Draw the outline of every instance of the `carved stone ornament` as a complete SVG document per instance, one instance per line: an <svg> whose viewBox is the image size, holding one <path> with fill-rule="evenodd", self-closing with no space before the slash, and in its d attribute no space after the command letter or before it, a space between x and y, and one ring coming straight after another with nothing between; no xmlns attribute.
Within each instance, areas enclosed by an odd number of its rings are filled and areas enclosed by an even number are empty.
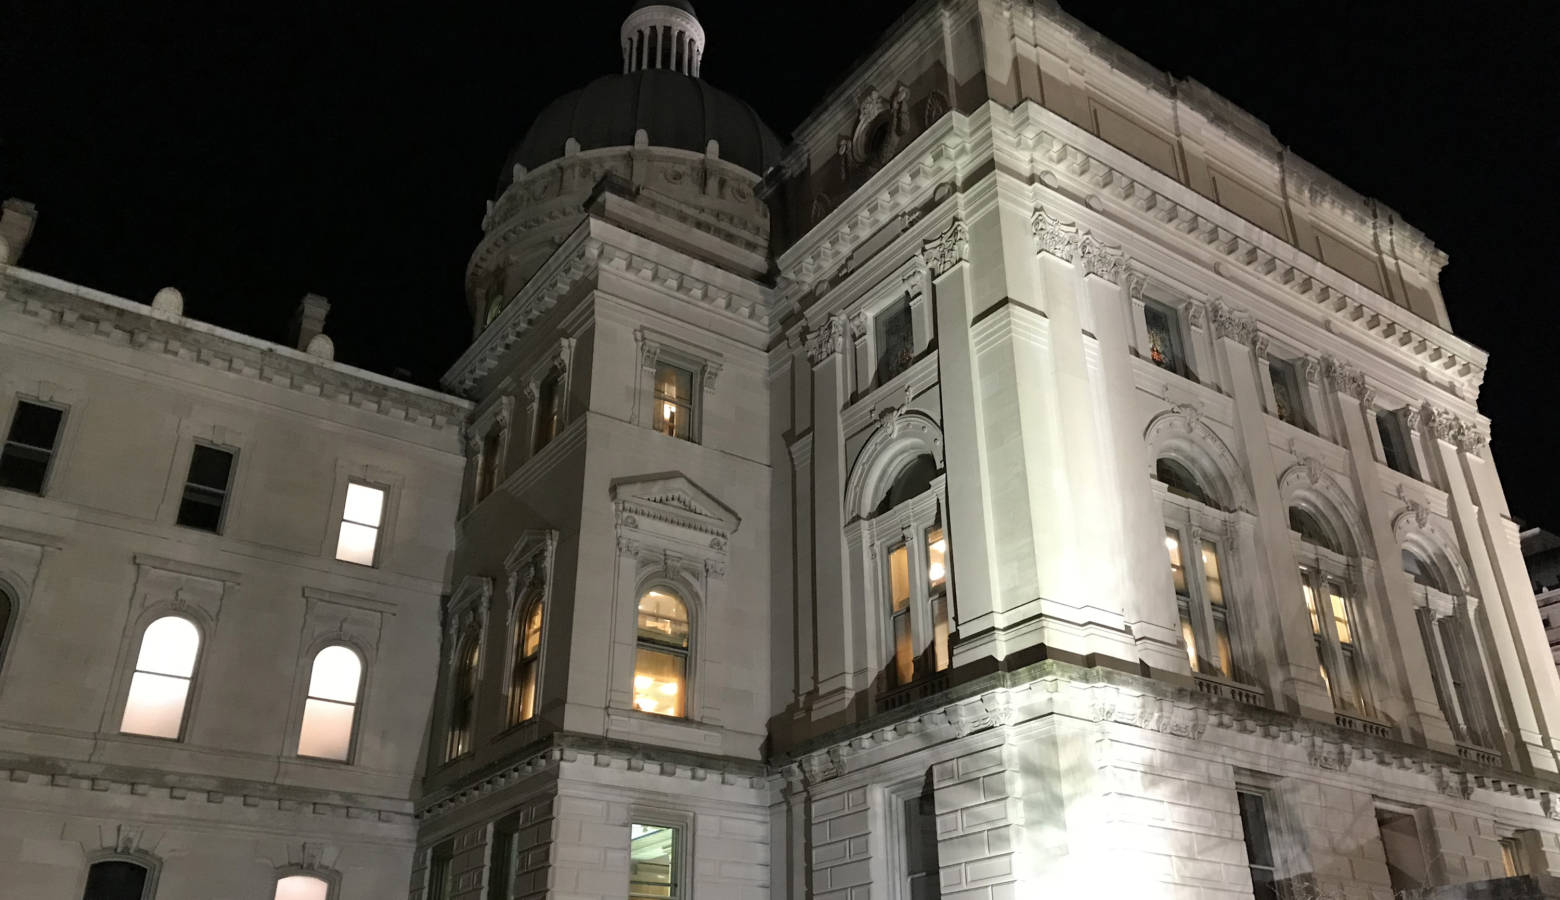
<svg viewBox="0 0 1560 900"><path fill-rule="evenodd" d="M1259 336L1255 321L1251 317L1240 313L1221 299L1216 299L1211 306L1212 327L1215 338L1229 338L1244 344L1254 344Z"/></svg>
<svg viewBox="0 0 1560 900"><path fill-rule="evenodd" d="M1120 247L1105 244L1094 238L1091 233L1084 232L1080 246L1080 257L1085 274L1099 277L1112 284L1117 284L1126 268L1125 254Z"/></svg>
<svg viewBox="0 0 1560 900"><path fill-rule="evenodd" d="M1011 724L1015 717L1015 711L1009 703L1006 694L993 694L976 701L962 704L949 711L948 718L958 737L962 738L976 732Z"/></svg>
<svg viewBox="0 0 1560 900"><path fill-rule="evenodd" d="M1328 741L1313 735L1307 752L1308 760L1312 766L1328 770L1345 771L1350 767L1353 755L1349 745Z"/></svg>
<svg viewBox="0 0 1560 900"><path fill-rule="evenodd" d="M807 355L810 362L816 366L843 350L847 329L844 317L837 315L832 315L823 322L821 326L807 335Z"/></svg>
<svg viewBox="0 0 1560 900"><path fill-rule="evenodd" d="M720 363L712 362L707 362L703 368L703 372L702 387L706 394L714 394L716 390L718 380L723 368Z"/></svg>
<svg viewBox="0 0 1560 900"><path fill-rule="evenodd" d="M1032 218L1031 223L1037 253L1047 253L1068 262L1073 262L1081 244L1081 235L1077 226L1057 219L1041 208L1037 208Z"/></svg>
<svg viewBox="0 0 1560 900"><path fill-rule="evenodd" d="M870 322L865 312L859 311L850 315L848 321L850 334L853 340L858 341L864 340L868 334Z"/></svg>
<svg viewBox="0 0 1560 900"><path fill-rule="evenodd" d="M1374 394L1367 384L1364 374L1356 367L1329 356L1323 359L1323 372L1333 390L1367 402Z"/></svg>
<svg viewBox="0 0 1560 900"><path fill-rule="evenodd" d="M939 277L955 265L968 259L969 234L967 225L960 218L955 218L941 235L923 242L921 254L933 278Z"/></svg>
<svg viewBox="0 0 1560 900"><path fill-rule="evenodd" d="M1477 453L1487 442L1487 437L1481 433L1477 427L1460 419L1448 411L1427 406L1423 410L1428 413L1427 429L1434 438L1454 445L1464 452Z"/></svg>
<svg viewBox="0 0 1560 900"><path fill-rule="evenodd" d="M1321 375L1321 364L1319 359L1312 357L1307 357L1304 361L1304 374L1307 382L1311 384L1319 384Z"/></svg>

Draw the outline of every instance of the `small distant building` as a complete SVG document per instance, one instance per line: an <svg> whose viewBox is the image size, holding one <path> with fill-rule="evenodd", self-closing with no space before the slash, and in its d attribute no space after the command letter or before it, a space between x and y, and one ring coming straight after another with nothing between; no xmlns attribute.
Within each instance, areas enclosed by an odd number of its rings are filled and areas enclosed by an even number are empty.
<svg viewBox="0 0 1560 900"><path fill-rule="evenodd" d="M1530 579L1539 607L1541 618L1552 656L1560 667L1560 536L1543 528L1528 528L1520 533L1523 554L1526 561Z"/></svg>

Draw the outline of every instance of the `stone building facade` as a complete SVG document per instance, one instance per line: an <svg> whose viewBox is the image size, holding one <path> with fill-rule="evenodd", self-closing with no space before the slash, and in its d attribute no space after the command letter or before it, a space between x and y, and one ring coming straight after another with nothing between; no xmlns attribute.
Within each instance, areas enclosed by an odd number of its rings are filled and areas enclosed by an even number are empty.
<svg viewBox="0 0 1560 900"><path fill-rule="evenodd" d="M416 900L1096 897L1333 898L1557 896L1560 691L1477 399L1487 355L1453 334L1437 276L1447 257L1388 207L1350 191L1282 146L1262 124L1201 85L1162 74L1043 0L926 0L913 5L783 146L749 107L701 79L707 37L689 3L640 0L619 32L622 68L546 106L512 156L466 274L474 341L444 378L456 400L382 382L282 350L210 375L214 353L166 331L181 320L95 297L156 337L104 327L77 309L91 294L59 285L60 312L40 317L43 276L8 270L15 326L87 344L86 370L126 357L263 389L311 413L332 402L331 441L394 433L404 478L398 533L418 535L401 580L335 564L330 528L283 594L396 597L400 683L373 817L318 796L296 846L253 836L287 819L315 768L294 762L305 649L281 666L296 682L285 715L189 713L190 747L269 734L278 750L213 772L196 753L137 783L87 750L61 774L38 761L7 789L56 799L69 786L117 811L14 829L17 859L46 854L78 879L100 851L68 829L165 821L130 804L202 785L212 864L262 880L308 865L341 897L408 895ZM62 729L116 748L116 693L100 687L98 726L25 727L4 759L72 760ZM211 545L196 575L143 574L144 583L245 572L236 532ZM166 838L159 898L206 844ZM265 788L209 787L245 764L281 772ZM121 660L93 683L125 680L129 631L107 629ZM32 585L17 581L23 613L11 647L29 647ZM17 521L34 541L76 531ZM17 709L5 721L49 723L41 709ZM337 763L331 785L370 775ZM346 513L302 506L326 524ZM145 592L120 584L133 613Z"/></svg>

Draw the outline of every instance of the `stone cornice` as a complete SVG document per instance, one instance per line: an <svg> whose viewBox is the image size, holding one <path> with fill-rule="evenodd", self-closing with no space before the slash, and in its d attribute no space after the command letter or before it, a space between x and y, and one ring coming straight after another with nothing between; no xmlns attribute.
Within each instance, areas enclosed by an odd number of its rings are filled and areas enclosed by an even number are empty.
<svg viewBox="0 0 1560 900"><path fill-rule="evenodd" d="M1156 224L1159 230L1217 254L1215 268L1227 277L1236 270L1314 304L1326 317L1329 328L1340 333L1354 332L1379 343L1411 365L1457 384L1469 399L1475 397L1484 375L1488 354L1290 245L1265 232L1184 185L1157 172L1043 107L1026 102L1012 112L1015 135L1041 170L1040 181L1053 189L1062 187L1081 196L1097 198L1095 208Z"/></svg>
<svg viewBox="0 0 1560 900"><path fill-rule="evenodd" d="M0 265L0 309L9 306L52 327L175 359L433 429L459 428L471 407L467 401L220 328L182 316L175 319L155 314L150 307L27 270Z"/></svg>

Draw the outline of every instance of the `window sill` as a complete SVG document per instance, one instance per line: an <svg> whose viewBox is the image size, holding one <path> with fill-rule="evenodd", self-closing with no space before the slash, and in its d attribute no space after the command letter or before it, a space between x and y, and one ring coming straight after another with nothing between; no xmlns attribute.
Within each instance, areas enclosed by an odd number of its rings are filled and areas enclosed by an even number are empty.
<svg viewBox="0 0 1560 900"><path fill-rule="evenodd" d="M1505 759L1502 753L1470 743L1458 742L1457 747L1458 756L1464 760L1495 768L1505 768Z"/></svg>
<svg viewBox="0 0 1560 900"><path fill-rule="evenodd" d="M879 694L876 699L876 704L879 711L884 712L901 708L919 700L930 698L947 690L951 685L951 670L944 670L917 679L906 685L894 687Z"/></svg>

